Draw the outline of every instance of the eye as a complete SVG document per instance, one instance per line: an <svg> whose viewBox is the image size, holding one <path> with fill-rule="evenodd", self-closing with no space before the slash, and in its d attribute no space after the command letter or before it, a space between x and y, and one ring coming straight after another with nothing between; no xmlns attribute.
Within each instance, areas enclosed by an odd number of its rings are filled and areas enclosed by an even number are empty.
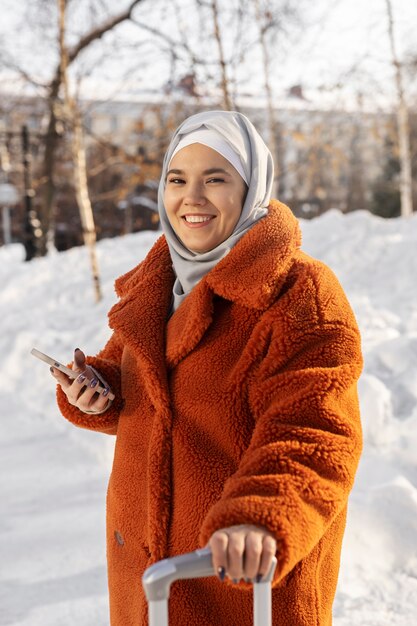
<svg viewBox="0 0 417 626"><path fill-rule="evenodd" d="M212 178L207 181L209 183L221 183L225 182L224 179L220 178Z"/></svg>
<svg viewBox="0 0 417 626"><path fill-rule="evenodd" d="M178 178L169 178L168 181L168 183L178 184L182 184L186 182L182 179Z"/></svg>

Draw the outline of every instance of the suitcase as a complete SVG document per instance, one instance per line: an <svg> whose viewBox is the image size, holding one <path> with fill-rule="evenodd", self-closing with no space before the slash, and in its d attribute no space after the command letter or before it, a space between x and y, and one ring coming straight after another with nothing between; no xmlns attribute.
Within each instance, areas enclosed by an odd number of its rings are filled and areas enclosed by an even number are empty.
<svg viewBox="0 0 417 626"><path fill-rule="evenodd" d="M162 560L147 568L142 578L142 582L149 606L149 626L168 626L168 602L171 584L176 580L206 577L215 575L212 563L211 551L208 547L193 552L167 559ZM272 626L271 583L277 563L275 556L270 572L258 583L253 583L254 595L254 626Z"/></svg>

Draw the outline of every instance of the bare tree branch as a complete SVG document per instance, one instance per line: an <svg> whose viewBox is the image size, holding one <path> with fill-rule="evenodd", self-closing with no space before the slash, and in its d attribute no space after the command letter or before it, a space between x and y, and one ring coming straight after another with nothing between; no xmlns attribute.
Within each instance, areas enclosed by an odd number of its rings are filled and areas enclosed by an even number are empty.
<svg viewBox="0 0 417 626"><path fill-rule="evenodd" d="M47 89L48 85L49 84L38 81L28 74L23 68L19 67L15 61L4 51L0 51L0 65L15 72L22 78L27 82L38 88Z"/></svg>
<svg viewBox="0 0 417 626"><path fill-rule="evenodd" d="M187 43L186 41L179 41L175 40L165 33L151 26L142 23L132 18L132 23L162 40L170 45L170 52L175 51L178 49L182 49L189 55L191 63L198 65L218 65L218 61L211 61L197 56Z"/></svg>
<svg viewBox="0 0 417 626"><path fill-rule="evenodd" d="M77 44L72 49L68 51L68 64L71 64L76 59L80 52L89 46L94 41L101 38L105 34L124 21L131 19L132 11L142 0L133 0L126 10L115 16L110 18L98 27L94 29L81 38Z"/></svg>

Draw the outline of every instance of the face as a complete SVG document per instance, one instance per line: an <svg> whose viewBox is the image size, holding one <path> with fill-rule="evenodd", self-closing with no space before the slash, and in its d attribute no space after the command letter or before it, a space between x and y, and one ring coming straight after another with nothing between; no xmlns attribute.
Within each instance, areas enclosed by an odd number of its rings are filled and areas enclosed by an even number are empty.
<svg viewBox="0 0 417 626"><path fill-rule="evenodd" d="M217 152L209 147L196 143L179 150L171 161L167 175L164 196L164 203L169 221L179 239L189 250L200 253L211 250L227 239L232 233L240 217L247 189L246 184L230 162Z"/></svg>

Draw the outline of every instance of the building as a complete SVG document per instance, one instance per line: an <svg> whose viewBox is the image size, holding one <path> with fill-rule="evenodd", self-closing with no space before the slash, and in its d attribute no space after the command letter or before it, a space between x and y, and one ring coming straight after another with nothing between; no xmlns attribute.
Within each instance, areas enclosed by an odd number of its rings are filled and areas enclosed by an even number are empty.
<svg viewBox="0 0 417 626"><path fill-rule="evenodd" d="M371 208L374 183L382 174L387 155L387 145L395 136L395 124L391 115L365 111L359 106L350 110L319 107L306 99L300 86L295 86L276 106L273 120L278 196L291 207L299 217L312 217L334 207L344 211ZM137 98L127 101L86 101L82 103L88 159L89 184L99 237L117 235L143 228L158 227L158 222L149 208L156 200L156 184L163 155L173 129L187 116L199 110L218 107L218 99L200 99L189 91L189 81L165 97ZM0 102L0 148L2 175L23 191L23 166L20 134L23 125L27 125L31 138L32 170L35 190L39 186L43 151L42 137L47 125L47 103L38 97L3 97ZM72 170L69 146L62 125L62 138L57 155L56 183L57 187L56 233L59 250L82 242L80 221L71 182ZM251 119L267 142L271 126L265 101L248 96L239 98L238 109ZM15 208L13 215L13 240L20 240L24 222L23 205ZM7 173L4 167L4 155L8 155L11 166ZM100 175L94 173L102 167Z"/></svg>

